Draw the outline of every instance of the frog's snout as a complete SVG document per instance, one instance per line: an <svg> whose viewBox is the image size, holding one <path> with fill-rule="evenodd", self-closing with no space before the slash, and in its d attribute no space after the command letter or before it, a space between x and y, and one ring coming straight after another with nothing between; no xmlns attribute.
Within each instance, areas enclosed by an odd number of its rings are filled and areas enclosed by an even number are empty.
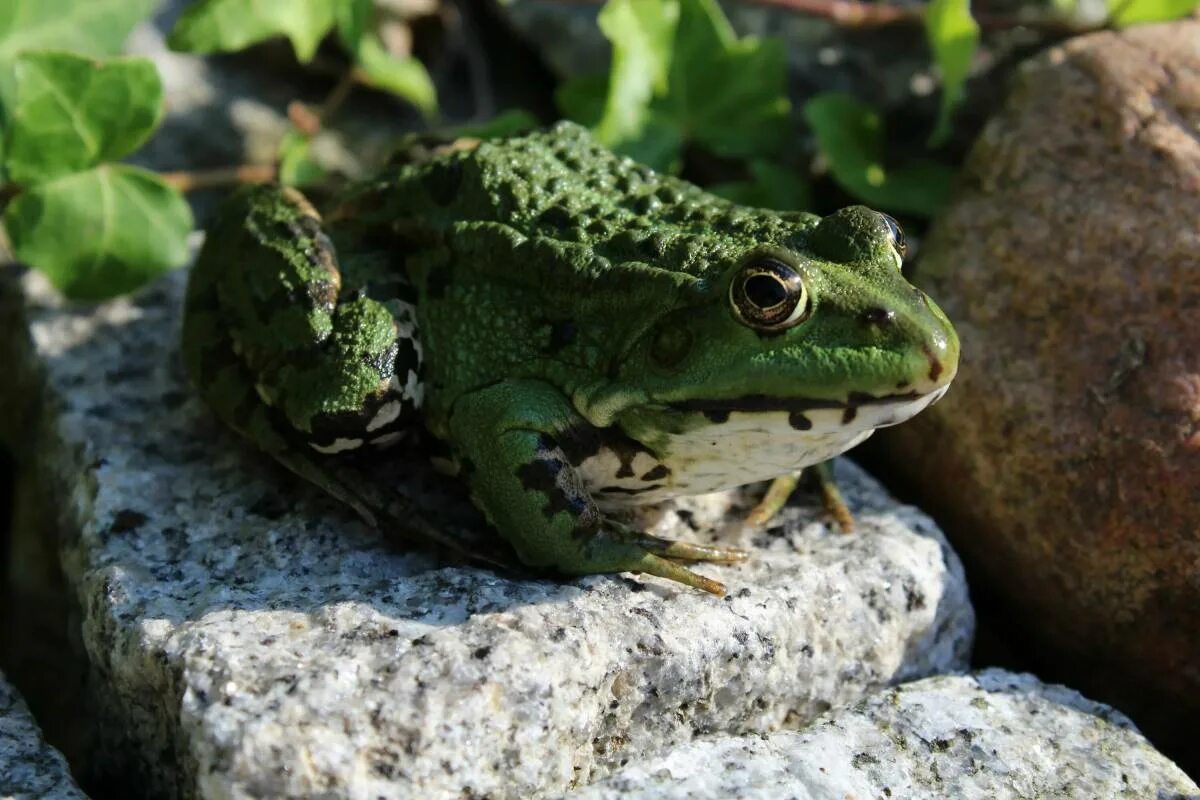
<svg viewBox="0 0 1200 800"><path fill-rule="evenodd" d="M926 295L922 295L928 316L919 327L916 335L920 345L920 350L928 365L927 373L923 376L928 382L928 391L934 391L948 385L956 375L959 357L959 342L956 331L942 310Z"/></svg>
<svg viewBox="0 0 1200 800"><path fill-rule="evenodd" d="M956 332L942 310L926 294L914 288L918 300L914 306L898 311L881 305L864 308L858 314L859 323L879 335L895 338L904 342L911 355L911 388L921 394L938 391L949 384L957 372L959 353L959 344Z"/></svg>

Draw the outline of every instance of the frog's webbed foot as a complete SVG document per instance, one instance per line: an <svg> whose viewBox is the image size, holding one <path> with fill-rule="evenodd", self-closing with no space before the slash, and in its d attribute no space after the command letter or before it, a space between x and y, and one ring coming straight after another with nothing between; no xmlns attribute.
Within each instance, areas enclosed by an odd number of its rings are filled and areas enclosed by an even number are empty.
<svg viewBox="0 0 1200 800"><path fill-rule="evenodd" d="M687 562L707 562L721 564L733 564L743 562L749 555L742 549L676 541L653 536L611 521L606 521L603 530L595 534L587 546L588 561L595 563L606 561L614 556L619 560L628 556L631 549L642 553L635 566L628 567L628 571L642 572L675 581L720 596L726 593L725 586L720 582L695 573L682 565Z"/></svg>
<svg viewBox="0 0 1200 800"><path fill-rule="evenodd" d="M781 510L797 487L802 474L800 471L775 478L771 483L762 499L748 514L745 521L746 527L762 527ZM828 462L823 462L810 468L812 475L818 484L825 513L836 522L843 533L852 533L854 528L854 519L832 476Z"/></svg>

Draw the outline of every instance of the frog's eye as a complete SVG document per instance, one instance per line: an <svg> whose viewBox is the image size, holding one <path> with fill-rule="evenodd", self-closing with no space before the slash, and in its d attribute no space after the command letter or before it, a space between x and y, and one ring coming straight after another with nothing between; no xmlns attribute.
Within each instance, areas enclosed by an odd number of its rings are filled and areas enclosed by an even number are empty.
<svg viewBox="0 0 1200 800"><path fill-rule="evenodd" d="M907 245L903 230L899 224L894 218L887 214L879 212L888 230L892 245L902 260L906 257Z"/></svg>
<svg viewBox="0 0 1200 800"><path fill-rule="evenodd" d="M730 288L730 299L734 312L738 319L751 327L766 331L779 331L800 323L808 316L810 308L806 289L800 273L791 266L772 258L759 258L745 265L734 278Z"/></svg>

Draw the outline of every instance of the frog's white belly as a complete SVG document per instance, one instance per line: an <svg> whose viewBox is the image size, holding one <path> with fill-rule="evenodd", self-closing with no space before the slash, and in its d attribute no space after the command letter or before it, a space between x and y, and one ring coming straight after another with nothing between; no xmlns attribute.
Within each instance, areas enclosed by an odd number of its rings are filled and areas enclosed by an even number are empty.
<svg viewBox="0 0 1200 800"><path fill-rule="evenodd" d="M922 397L894 403L858 407L852 413L840 408L805 411L802 418L812 426L803 430L794 424L796 417L782 411L731 412L726 420L667 437L658 458L644 450L622 460L614 451L604 447L581 462L577 467L598 506L605 510L661 501L676 496L708 493L781 476L827 460L863 442L875 429L903 422L940 398L943 390Z"/></svg>

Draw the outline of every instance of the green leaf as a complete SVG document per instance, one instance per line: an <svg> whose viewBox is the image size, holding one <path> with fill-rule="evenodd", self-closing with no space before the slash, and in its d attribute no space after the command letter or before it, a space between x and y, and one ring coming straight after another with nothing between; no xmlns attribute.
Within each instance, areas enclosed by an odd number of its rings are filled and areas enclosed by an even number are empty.
<svg viewBox="0 0 1200 800"><path fill-rule="evenodd" d="M566 80L555 91L555 101L563 116L580 124L594 129L603 115L608 93L608 76L604 74L580 76Z"/></svg>
<svg viewBox="0 0 1200 800"><path fill-rule="evenodd" d="M346 50L351 53L355 52L359 43L366 33L374 15L374 0L343 0L335 5L335 20L339 39Z"/></svg>
<svg viewBox="0 0 1200 800"><path fill-rule="evenodd" d="M373 28L375 10L373 0L341 0L336 7L336 23L340 41L358 65L361 79L369 85L404 98L416 106L428 117L437 112L436 90L427 71L420 61L410 56L399 56L389 53Z"/></svg>
<svg viewBox="0 0 1200 800"><path fill-rule="evenodd" d="M611 146L641 134L653 95L667 92L672 46L680 11L678 0L610 0L601 11L597 20L601 30L613 45L612 64L607 84L607 97L602 115L595 128L597 139Z"/></svg>
<svg viewBox="0 0 1200 800"><path fill-rule="evenodd" d="M334 25L336 0L198 0L186 9L169 35L168 43L172 49L201 53L236 51L275 37L284 36L289 39L298 59L304 63L311 59L321 41Z"/></svg>
<svg viewBox="0 0 1200 800"><path fill-rule="evenodd" d="M0 61L5 61L21 51L35 49L63 49L96 56L117 54L134 25L152 13L158 4L158 0L0 0Z"/></svg>
<svg viewBox="0 0 1200 800"><path fill-rule="evenodd" d="M1131 25L1179 19L1188 16L1200 6L1200 0L1108 0L1109 21L1117 27L1126 27Z"/></svg>
<svg viewBox="0 0 1200 800"><path fill-rule="evenodd" d="M930 138L930 146L937 146L949 137L951 114L961 99L963 90L979 40L980 29L970 13L969 0L930 0L925 11L925 29L926 37L942 77L942 92L938 118Z"/></svg>
<svg viewBox="0 0 1200 800"><path fill-rule="evenodd" d="M54 284L69 297L90 300L103 299L131 291L171 267L183 263L189 255L185 240L192 227L191 211L181 195L151 172L126 165L108 164L31 187L11 201L2 218L17 258L46 274Z"/></svg>
<svg viewBox="0 0 1200 800"><path fill-rule="evenodd" d="M326 170L310 155L311 139L298 131L292 130L285 135L279 146L279 181L285 185L300 187L321 182L327 175Z"/></svg>
<svg viewBox="0 0 1200 800"><path fill-rule="evenodd" d="M689 138L717 154L732 157L770 156L779 153L791 134L790 104L787 98L787 72L785 47L781 40L760 40L752 37L736 38L715 0L685 0L672 69L672 90L666 101L679 125Z"/></svg>
<svg viewBox="0 0 1200 800"><path fill-rule="evenodd" d="M65 52L25 52L14 60L10 84L5 93L7 139L5 165L10 179L19 183L35 182L86 169L102 162L120 159L143 144L157 127L163 111L162 89L156 67L144 58L117 58L101 62Z"/></svg>
<svg viewBox="0 0 1200 800"><path fill-rule="evenodd" d="M596 129L612 148L662 170L679 164L683 145L696 142L717 155L733 157L769 156L779 152L788 139L790 106L786 96L786 62L782 43L749 37L738 39L715 0L678 0L679 14L669 52L662 52L664 24L647 31L644 18L651 13L636 0L610 0L601 15L613 12L605 32L614 43L613 73L603 85L598 78L577 79L562 87L556 98L567 116ZM663 92L653 68L645 66L669 63L667 84ZM604 85L602 112L596 112L596 97ZM647 86L654 90L647 99Z"/></svg>
<svg viewBox="0 0 1200 800"><path fill-rule="evenodd" d="M401 97L415 105L427 116L432 116L437 110L436 90L426 69L416 58L409 56L396 56L387 52L379 38L371 33L360 41L355 57L366 83Z"/></svg>
<svg viewBox="0 0 1200 800"><path fill-rule="evenodd" d="M539 122L534 115L523 109L508 109L489 120L479 124L471 124L458 126L450 130L450 135L456 138L463 137L485 139L505 138L527 131L538 126Z"/></svg>
<svg viewBox="0 0 1200 800"><path fill-rule="evenodd" d="M717 184L708 188L711 192L743 205L780 210L804 210L811 207L811 196L809 184L793 169L773 161L757 159L749 163L751 176L749 180Z"/></svg>
<svg viewBox="0 0 1200 800"><path fill-rule="evenodd" d="M848 95L829 93L816 96L806 103L802 112L816 137L819 150L828 162L834 180L846 191L869 204L880 208L927 216L935 214L948 200L954 174L952 167L934 161L918 161L896 168L885 168L883 164L886 138L880 117L873 109Z"/></svg>

